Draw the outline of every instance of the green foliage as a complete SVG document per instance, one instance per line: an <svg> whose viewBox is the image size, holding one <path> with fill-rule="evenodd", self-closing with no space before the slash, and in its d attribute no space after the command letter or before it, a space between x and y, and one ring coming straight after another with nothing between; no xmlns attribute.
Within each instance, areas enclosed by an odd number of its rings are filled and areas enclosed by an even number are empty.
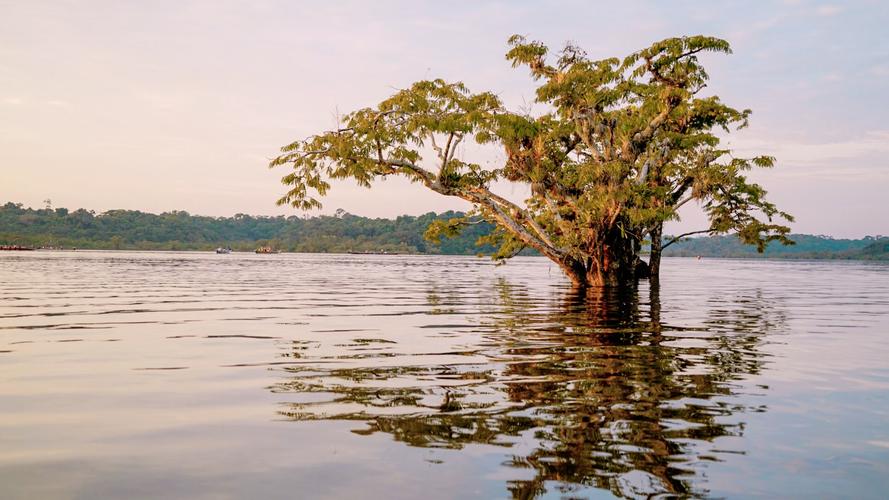
<svg viewBox="0 0 889 500"><path fill-rule="evenodd" d="M750 258L762 257L770 258L809 259L850 259L889 260L889 238L880 236L868 236L862 239L837 239L826 236L819 236L800 234L788 235L796 242L793 246L770 246L761 253L754 247L744 245L741 240L733 236L719 236L684 239L665 249L664 254L669 256L692 257L696 256L711 257ZM664 238L669 241L671 237Z"/></svg>
<svg viewBox="0 0 889 500"><path fill-rule="evenodd" d="M269 166L290 168L281 181L290 189L278 202L305 209L321 206L318 198L328 192L330 179L352 178L365 188L390 175L404 176L440 194L459 197L474 204L476 214L499 228L485 240L499 245L494 258L507 258L526 246L534 248L562 266L575 282L608 282L631 277L642 242L651 234L659 234L664 222L677 219L679 208L691 200L700 204L710 219L709 234L736 233L743 242L763 249L771 241L789 242L789 228L777 222L793 219L766 200L764 188L747 180L746 171L774 165L773 157L739 158L721 147L717 133L747 126L751 111L732 109L715 96L699 96L709 78L698 56L705 53L731 53L728 41L700 35L663 40L623 58L592 60L579 48L569 44L550 62L547 46L513 35L506 57L514 67L526 66L537 83L536 96L548 111L535 116L508 111L492 92L472 93L463 84L434 80L417 82L376 106L346 114L339 128L285 145ZM463 159L457 147L464 141L495 145L505 153L505 162L493 169ZM530 185L531 196L521 205L499 196L490 189L495 180ZM429 235L453 234L463 223L438 224Z"/></svg>
<svg viewBox="0 0 889 500"><path fill-rule="evenodd" d="M211 250L220 246L232 246L235 250L251 251L260 246L269 246L286 251L317 252L379 251L460 255L470 255L482 252L507 258L519 252L529 254L528 249L510 235L474 215L457 212L430 213L419 216L402 216L395 219L375 219L357 216L339 210L337 215L310 218L253 216L241 214L225 218L194 216L182 211L169 212L158 215L135 211L113 210L100 214L80 209L70 212L62 207L54 210L25 208L20 204L8 203L0 206L0 245L13 244L36 247L47 246L88 249L193 250ZM830 237L794 234L789 236L797 243L792 246L770 246L761 254L734 235L682 239L667 249L664 254L674 256L863 259L889 260L889 237L869 236L859 240L835 239Z"/></svg>
<svg viewBox="0 0 889 500"><path fill-rule="evenodd" d="M427 228L424 233L424 238L429 241L435 244L440 244L443 238L451 238L458 237L462 232L466 225L470 224L470 219L467 217L459 217L455 218L434 220Z"/></svg>
<svg viewBox="0 0 889 500"><path fill-rule="evenodd" d="M858 253L860 258L876 260L889 260L889 238L882 238L870 243Z"/></svg>
<svg viewBox="0 0 889 500"><path fill-rule="evenodd" d="M460 212L430 213L419 216L402 216L393 220L365 218L338 211L337 216L324 216L304 219L296 217L257 217L241 214L226 218L194 216L182 211L167 212L159 215L116 209L98 215L83 209L70 212L64 209L49 210L25 208L19 204L8 203L0 207L0 244L17 244L36 247L43 246L74 248L169 250L211 250L220 246L230 246L236 250L251 251L260 246L271 246L281 250L307 252L381 251L411 253L473 254L481 250L491 252L491 248L478 248L475 244L477 239L492 230L492 226L483 221L477 221L458 235L452 232L432 243L422 237L426 228L451 220L462 220L466 216Z"/></svg>

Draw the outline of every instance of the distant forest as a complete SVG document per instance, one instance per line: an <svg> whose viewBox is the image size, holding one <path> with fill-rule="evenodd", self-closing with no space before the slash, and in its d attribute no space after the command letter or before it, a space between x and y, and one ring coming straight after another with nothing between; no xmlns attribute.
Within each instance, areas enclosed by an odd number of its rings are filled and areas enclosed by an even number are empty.
<svg viewBox="0 0 889 500"><path fill-rule="evenodd" d="M683 239L664 250L665 256L749 258L784 258L807 259L848 259L889 260L889 237L877 236L867 236L861 239L835 239L828 236L818 236L803 234L793 234L789 237L797 244L787 246L775 243L769 245L761 255L754 246L745 245L735 236L730 235Z"/></svg>
<svg viewBox="0 0 889 500"><path fill-rule="evenodd" d="M470 226L461 236L442 240L440 246L424 239L425 229L436 219L447 219L462 216L460 212L430 213L418 216L402 216L395 219L366 218L339 211L334 216L300 217L235 215L231 217L195 216L183 211L164 212L160 215L128 210L112 210L101 213L81 209L70 211L64 208L48 209L24 208L21 204L7 203L0 208L0 245L14 244L33 247L55 247L91 249L172 250L212 250L218 247L229 247L237 251L252 251L261 245L284 251L321 253L358 252L473 254L493 249L476 247L478 238L489 233L493 226L484 223Z"/></svg>
<svg viewBox="0 0 889 500"><path fill-rule="evenodd" d="M424 231L436 219L445 220L463 215L459 212L429 213L418 216L403 216L393 219L370 218L353 215L340 210L334 216L300 217L236 215L232 217L195 216L183 211L164 212L160 215L128 210L114 210L98 213L81 209L70 211L64 208L32 209L10 202L0 207L0 245L95 249L171 250L211 250L218 247L230 247L237 251L251 251L260 246L268 246L282 251L305 252L375 252L468 255L492 251L490 247L477 247L477 240L491 231L492 226L485 223L470 226L458 237L443 240L438 245L424 239ZM796 246L770 245L762 255L753 247L744 245L734 236L690 238L671 245L664 254L670 256L863 259L889 260L889 237L871 236L856 240L796 234L792 236Z"/></svg>

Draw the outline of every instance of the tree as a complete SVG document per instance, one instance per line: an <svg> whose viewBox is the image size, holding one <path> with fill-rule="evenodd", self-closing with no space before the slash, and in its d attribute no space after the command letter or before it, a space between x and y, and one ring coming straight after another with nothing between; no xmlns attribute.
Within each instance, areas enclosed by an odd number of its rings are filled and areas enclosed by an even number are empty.
<svg viewBox="0 0 889 500"><path fill-rule="evenodd" d="M766 200L764 188L747 180L744 173L754 167L771 167L775 161L772 157L737 158L721 146L715 130L746 127L750 111L732 109L715 96L699 97L709 78L697 56L704 52L731 53L725 40L701 36L666 39L623 59L590 60L580 48L568 44L553 62L549 62L547 46L513 35L506 58L516 67L526 65L537 83L537 99L548 111L537 115L508 111L493 92L472 93L461 82L419 81L373 107L361 109L344 116L341 127L286 145L269 166L289 166L292 170L281 180L290 189L278 202L303 209L321 207L317 198L330 190L329 180L351 178L367 188L384 177L402 175L439 193L468 200L476 207L469 217L436 224L428 231L431 238L453 234L475 219L485 219L497 225L485 242L498 244L494 257L505 260L529 246L557 263L577 286L626 284L649 273L656 280L659 270L663 222L678 218L678 208L693 200L699 202L709 218L710 227L699 232L713 234L736 232L743 241L762 248L773 239L789 243L787 227L773 223L774 218L792 219ZM500 167L487 169L459 155L457 146L468 141L501 147L506 159ZM524 184L531 192L521 205L498 195L490 189L495 180ZM652 239L650 267L638 257L646 239Z"/></svg>

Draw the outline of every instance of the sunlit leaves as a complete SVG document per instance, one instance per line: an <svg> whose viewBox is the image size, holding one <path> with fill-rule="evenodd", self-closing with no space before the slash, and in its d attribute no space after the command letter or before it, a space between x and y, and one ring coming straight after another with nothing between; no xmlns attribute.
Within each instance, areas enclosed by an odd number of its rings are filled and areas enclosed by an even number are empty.
<svg viewBox="0 0 889 500"><path fill-rule="evenodd" d="M604 257L605 248L623 248L636 253L646 236L667 221L678 218L678 208L693 199L702 205L710 219L710 232L737 232L744 241L760 245L787 235L787 228L774 222L777 218L791 219L765 200L765 191L743 175L748 169L773 166L773 157L738 158L721 146L717 132L724 133L747 126L751 111L728 107L716 96L699 96L709 78L699 57L705 53L731 53L728 42L715 37L697 36L665 39L623 58L590 59L582 49L571 44L552 57L548 46L517 35L510 38L506 57L514 67L526 66L537 83L536 96L544 111L538 114L509 112L493 92L472 93L463 83L434 80L418 81L372 108L364 108L343 116L335 129L285 146L270 165L291 168L282 180L290 189L278 202L305 209L321 206L317 198L328 192L330 179L351 179L365 187L386 176L401 175L445 195L458 196L475 204L479 215L500 226L487 243L498 243L497 257L505 258L530 245L564 265L570 259L585 266ZM506 159L502 165L485 168L462 155L458 145L471 143L501 147ZM528 186L531 194L522 206L503 199L490 192L492 183L504 180ZM456 220L429 228L432 239L454 234L467 222ZM617 244L614 238L631 242Z"/></svg>

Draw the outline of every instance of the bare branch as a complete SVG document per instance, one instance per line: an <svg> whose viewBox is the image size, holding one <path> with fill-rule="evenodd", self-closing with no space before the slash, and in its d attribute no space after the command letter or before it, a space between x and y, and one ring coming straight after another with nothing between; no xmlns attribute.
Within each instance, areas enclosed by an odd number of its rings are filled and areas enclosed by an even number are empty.
<svg viewBox="0 0 889 500"><path fill-rule="evenodd" d="M442 163L441 168L443 172L446 167L449 157L449 153L451 148L451 144L454 138L455 133L451 132L448 136L447 142L444 148L444 153L442 159Z"/></svg>
<svg viewBox="0 0 889 500"><path fill-rule="evenodd" d="M713 233L713 229L703 230L695 231L684 233L671 239L668 243L664 244L661 248L661 251L685 237L697 234Z"/></svg>
<svg viewBox="0 0 889 500"><path fill-rule="evenodd" d="M679 209L682 206L688 202L694 199L694 196L690 195L689 196L675 204L672 208L675 210Z"/></svg>
<svg viewBox="0 0 889 500"><path fill-rule="evenodd" d="M692 177L687 176L680 181L679 186L670 194L669 198L669 203L674 204L679 201L682 196L692 185L694 181Z"/></svg>
<svg viewBox="0 0 889 500"><path fill-rule="evenodd" d="M455 139L446 152L446 162L450 162L453 158L456 152L457 147L464 138L464 134L458 134L454 135Z"/></svg>
<svg viewBox="0 0 889 500"><path fill-rule="evenodd" d="M482 195L472 200L485 206L492 210L492 214L504 227L508 229L524 243L539 251L544 255L557 262L561 262L565 254L559 250L555 248L536 237L504 211L499 204L488 196ZM489 192L486 194L493 194Z"/></svg>
<svg viewBox="0 0 889 500"><path fill-rule="evenodd" d="M444 153L442 149L436 142L434 132L430 132L429 135L432 147L437 153L439 158L444 162L445 158Z"/></svg>
<svg viewBox="0 0 889 500"><path fill-rule="evenodd" d="M565 253L564 250L558 248L551 240L549 236L539 225L534 219L532 215L517 205L487 190L484 190L486 196L496 203L499 206L507 209L512 213L520 214L523 221L527 221L531 228L540 240L554 251L560 253ZM513 219L517 224L521 225L521 223Z"/></svg>
<svg viewBox="0 0 889 500"><path fill-rule="evenodd" d="M704 49L705 48L701 47L700 48L694 49L681 54L674 59L678 61L678 60L688 56L693 55L700 52L704 50Z"/></svg>

